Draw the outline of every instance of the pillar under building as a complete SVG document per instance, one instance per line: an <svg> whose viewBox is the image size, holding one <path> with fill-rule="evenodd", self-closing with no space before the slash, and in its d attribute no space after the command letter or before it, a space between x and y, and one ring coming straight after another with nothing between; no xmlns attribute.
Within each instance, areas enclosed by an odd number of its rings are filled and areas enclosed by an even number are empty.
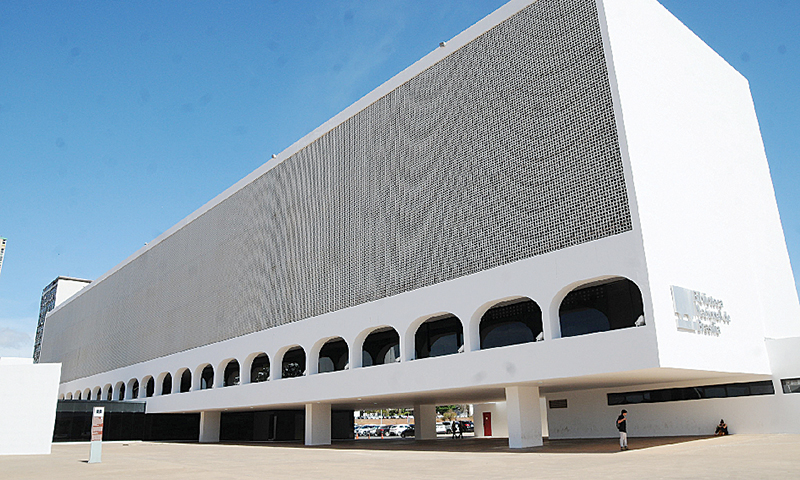
<svg viewBox="0 0 800 480"><path fill-rule="evenodd" d="M200 424L199 443L215 443L220 441L220 427L221 411L202 411L200 417Z"/></svg>
<svg viewBox="0 0 800 480"><path fill-rule="evenodd" d="M542 430L542 423L540 410L539 387L515 386L506 388L506 405L509 448L523 448L543 445Z"/></svg>
<svg viewBox="0 0 800 480"><path fill-rule="evenodd" d="M310 403L305 405L305 445L331 445L331 405L328 403Z"/></svg>

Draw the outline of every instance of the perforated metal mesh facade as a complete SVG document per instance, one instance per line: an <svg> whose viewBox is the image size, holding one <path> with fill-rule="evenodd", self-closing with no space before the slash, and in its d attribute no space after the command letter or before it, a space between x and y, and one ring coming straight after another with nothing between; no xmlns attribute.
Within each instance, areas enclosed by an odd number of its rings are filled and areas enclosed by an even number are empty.
<svg viewBox="0 0 800 480"><path fill-rule="evenodd" d="M48 319L43 360L63 361L63 382L416 289L632 229L599 22L594 0L545 0L532 4L385 95L258 178L80 296Z"/></svg>

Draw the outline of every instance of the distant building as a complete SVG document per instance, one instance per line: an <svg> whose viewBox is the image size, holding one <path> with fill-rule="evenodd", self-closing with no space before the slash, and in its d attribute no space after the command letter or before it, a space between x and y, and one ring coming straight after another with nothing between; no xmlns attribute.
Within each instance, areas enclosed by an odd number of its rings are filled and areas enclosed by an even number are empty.
<svg viewBox="0 0 800 480"><path fill-rule="evenodd" d="M40 310L38 322L34 347L33 358L34 364L39 362L42 338L47 313L49 312L69 298L91 282L89 280L59 276L44 288L41 299L40 306ZM0 249L0 265L2 262L2 249ZM5 239L3 239L2 245L5 246Z"/></svg>
<svg viewBox="0 0 800 480"><path fill-rule="evenodd" d="M2 267L4 255L6 244L7 239L2 237L0 237L0 272L2 271Z"/></svg>

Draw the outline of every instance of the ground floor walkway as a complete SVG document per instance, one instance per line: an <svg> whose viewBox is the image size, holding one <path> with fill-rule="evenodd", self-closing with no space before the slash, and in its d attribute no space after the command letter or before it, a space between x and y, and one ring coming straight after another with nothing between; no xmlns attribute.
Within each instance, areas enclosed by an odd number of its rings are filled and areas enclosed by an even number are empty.
<svg viewBox="0 0 800 480"><path fill-rule="evenodd" d="M688 437L658 438L630 438L630 451L621 452L615 439L548 441L541 447L511 450L505 439L470 438L461 440L443 439L417 442L401 439L343 441L327 446L306 447L298 443L233 444L129 443L108 443L103 445L103 463L87 464L89 449L88 443L55 444L49 456L0 456L0 470L3 478L17 479L69 478L160 479L338 479L361 478L401 479L420 478L443 479L501 479L524 478L571 479L635 479L648 478L671 479L698 478L800 478L800 435L734 435L727 437L706 438Z"/></svg>

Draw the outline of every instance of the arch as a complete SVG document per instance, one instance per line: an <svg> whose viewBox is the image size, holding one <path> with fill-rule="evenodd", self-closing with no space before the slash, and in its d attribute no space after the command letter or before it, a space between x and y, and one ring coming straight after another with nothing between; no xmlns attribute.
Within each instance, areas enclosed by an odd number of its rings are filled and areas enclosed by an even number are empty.
<svg viewBox="0 0 800 480"><path fill-rule="evenodd" d="M113 399L114 400L120 401L125 399L125 395L126 389L125 383L121 381L117 382L114 388L114 392Z"/></svg>
<svg viewBox="0 0 800 480"><path fill-rule="evenodd" d="M159 396L162 395L168 395L172 393L173 387L173 378L171 372L162 372L159 376L156 385L156 390L155 395Z"/></svg>
<svg viewBox="0 0 800 480"><path fill-rule="evenodd" d="M73 398L73 393L71 392L67 392L65 396L65 399L68 400L72 400Z"/></svg>
<svg viewBox="0 0 800 480"><path fill-rule="evenodd" d="M113 399L113 386L110 384L106 384L103 388L103 398L107 401L112 401Z"/></svg>
<svg viewBox="0 0 800 480"><path fill-rule="evenodd" d="M431 317L423 321L416 330L414 335L415 355L415 359L427 358L448 355L463 352L463 325L459 318L452 314L444 314Z"/></svg>
<svg viewBox="0 0 800 480"><path fill-rule="evenodd" d="M102 387L98 386L96 386L93 392L92 399L97 400L102 400L102 391L103 393Z"/></svg>
<svg viewBox="0 0 800 480"><path fill-rule="evenodd" d="M194 375L193 390L203 390L213 388L214 384L214 367L210 364L206 363L199 366L195 369Z"/></svg>
<svg viewBox="0 0 800 480"><path fill-rule="evenodd" d="M65 400L66 398L65 394L59 394L59 395L58 399L61 400Z"/></svg>
<svg viewBox="0 0 800 480"><path fill-rule="evenodd" d="M139 394L139 383L138 379L134 378L129 380L126 389L126 394L125 399L137 399Z"/></svg>
<svg viewBox="0 0 800 480"><path fill-rule="evenodd" d="M185 393L191 391L192 387L192 375L191 371L187 368L183 368L176 371L175 381L177 381L177 386L176 390L180 393Z"/></svg>
<svg viewBox="0 0 800 480"><path fill-rule="evenodd" d="M364 367L381 365L391 363L399 362L401 358L400 341L400 336L396 329L390 326L383 326L371 329L367 332L361 345L361 366Z"/></svg>
<svg viewBox="0 0 800 480"><path fill-rule="evenodd" d="M632 327L644 324L644 309L642 296L639 287L629 279L620 277L614 277L582 284L572 289L561 301L558 312L561 337L569 337Z"/></svg>
<svg viewBox="0 0 800 480"><path fill-rule="evenodd" d="M83 393L83 398L87 400L91 400L92 395L92 391L90 388L86 388Z"/></svg>
<svg viewBox="0 0 800 480"><path fill-rule="evenodd" d="M249 383L255 383L268 381L270 376L270 363L268 355L264 352L260 352L249 356L247 362L250 365L249 370Z"/></svg>
<svg viewBox="0 0 800 480"><path fill-rule="evenodd" d="M142 380L142 387L144 395L144 398L148 398L154 396L155 392L155 381L153 377L147 374Z"/></svg>
<svg viewBox="0 0 800 480"><path fill-rule="evenodd" d="M349 349L348 345L344 339L340 337L334 337L327 340L320 346L317 358L317 372L322 373L346 370L349 366Z"/></svg>
<svg viewBox="0 0 800 480"><path fill-rule="evenodd" d="M232 359L226 363L221 370L223 375L221 385L224 387L238 385L240 382L240 365L237 359Z"/></svg>
<svg viewBox="0 0 800 480"><path fill-rule="evenodd" d="M299 344L286 349L281 358L281 363L280 378L291 378L303 376L305 374L306 366L306 354L304 349Z"/></svg>
<svg viewBox="0 0 800 480"><path fill-rule="evenodd" d="M73 399L76 400L81 400L82 398L82 392L81 390L77 390L73 395Z"/></svg>
<svg viewBox="0 0 800 480"><path fill-rule="evenodd" d="M514 299L499 302L487 310L481 317L479 328L480 349L486 349L538 341L544 338L543 332L542 311L538 304L528 297L519 297Z"/></svg>

